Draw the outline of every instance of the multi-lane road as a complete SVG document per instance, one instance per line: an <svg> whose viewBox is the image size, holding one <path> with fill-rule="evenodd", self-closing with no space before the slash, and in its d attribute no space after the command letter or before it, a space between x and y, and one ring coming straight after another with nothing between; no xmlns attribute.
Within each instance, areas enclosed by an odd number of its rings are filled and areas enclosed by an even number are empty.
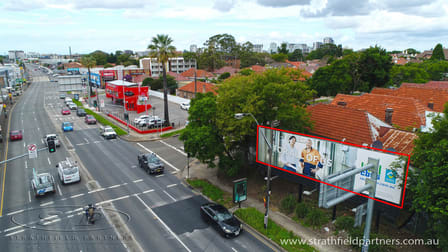
<svg viewBox="0 0 448 252"><path fill-rule="evenodd" d="M44 72L31 70L33 82L16 104L8 119L11 130L18 129L23 130L23 140L11 142L6 140L4 144L8 159L26 153L28 144L37 144L39 149L44 147L43 136L49 133L57 133L63 142L55 153L40 151L37 158L22 157L1 165L1 190L0 246L2 251L198 251L272 251L271 245L246 232L233 239L225 239L200 219L199 206L208 201L184 185L174 174L186 167L186 155L183 151L183 144L176 138L150 142L130 143L121 139L111 140L104 140L99 134L98 126L85 124L76 114L62 116L60 112L63 101L59 96L56 83L50 81ZM49 172L57 179L56 193L37 198L32 193L30 183L33 167L39 172ZM77 160L81 168L82 182L63 186L58 180L56 164L67 157ZM138 167L137 154L149 151L155 152L165 164L165 174L150 176ZM89 203L95 204L100 214L94 225L87 224L83 210ZM74 132L63 133L60 126L63 121L70 121L74 123Z"/></svg>

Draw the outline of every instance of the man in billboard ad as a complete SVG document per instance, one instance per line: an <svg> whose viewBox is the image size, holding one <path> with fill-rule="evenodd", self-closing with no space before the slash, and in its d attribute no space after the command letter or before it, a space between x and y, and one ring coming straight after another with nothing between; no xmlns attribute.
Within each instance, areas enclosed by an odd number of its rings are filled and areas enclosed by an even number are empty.
<svg viewBox="0 0 448 252"><path fill-rule="evenodd" d="M407 173L406 161L401 159L409 160L409 155L380 150L338 141L310 136L302 134L269 128L261 126L259 130L257 148L257 162L265 164L292 174L311 179L320 182L326 182L327 178L342 174L351 170L367 166L369 158L379 159L379 164L376 191L372 197L392 203L396 205L401 205L404 192L403 188L404 178ZM349 188L344 188L349 191L353 191L365 186L366 180L372 176L367 170L354 176L354 184ZM272 163L269 163L269 148L266 143L269 138L272 143ZM264 136L268 136L265 140L261 133L263 132ZM362 193L368 195L367 191Z"/></svg>

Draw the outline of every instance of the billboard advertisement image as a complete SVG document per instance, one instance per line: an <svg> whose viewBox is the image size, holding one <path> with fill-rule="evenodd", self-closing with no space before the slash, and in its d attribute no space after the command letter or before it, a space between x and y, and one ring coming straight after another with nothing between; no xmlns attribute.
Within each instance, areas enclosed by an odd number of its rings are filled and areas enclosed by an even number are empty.
<svg viewBox="0 0 448 252"><path fill-rule="evenodd" d="M325 182L327 178L335 176L354 169L366 166L369 158L379 159L379 166L376 181L376 193L372 196L367 192L363 192L364 195L369 196L384 203L400 207L402 204L410 155L363 146L322 138L267 127L259 126L257 136L257 162L261 163L286 172L320 182ZM353 182L346 191L353 191L366 185L366 179L371 178L371 173L367 170L354 176ZM270 146L272 146L272 156L270 156Z"/></svg>

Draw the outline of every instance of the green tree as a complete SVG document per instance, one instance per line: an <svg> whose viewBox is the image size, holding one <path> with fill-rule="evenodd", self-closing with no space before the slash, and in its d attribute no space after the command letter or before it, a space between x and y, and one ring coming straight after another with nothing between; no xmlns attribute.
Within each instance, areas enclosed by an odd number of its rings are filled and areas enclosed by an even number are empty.
<svg viewBox="0 0 448 252"><path fill-rule="evenodd" d="M422 67L421 66L420 68L418 64L408 64L403 66L399 65L394 65L391 69L390 75L390 79L388 83L389 86L400 86L403 82L418 83L425 83L429 81L430 80L430 76L428 72Z"/></svg>
<svg viewBox="0 0 448 252"><path fill-rule="evenodd" d="M326 44L324 44L319 48L309 53L307 57L306 58L307 60L320 59L324 58L326 56L341 57L343 53L342 45Z"/></svg>
<svg viewBox="0 0 448 252"><path fill-rule="evenodd" d="M288 48L286 47L288 46L287 43L283 43L280 45L281 46L277 48L277 54L286 54L286 56L289 52Z"/></svg>
<svg viewBox="0 0 448 252"><path fill-rule="evenodd" d="M94 57L92 56L83 56L81 59L81 64L86 67L88 68L88 84L90 88L90 96L93 94L91 80L91 74L90 69L95 66L96 66L96 61ZM89 96L89 103L90 107L92 105L91 102L92 98L91 100Z"/></svg>
<svg viewBox="0 0 448 252"><path fill-rule="evenodd" d="M334 96L339 93L348 93L352 91L353 85L353 79L350 74L352 71L350 64L347 60L337 60L331 65L319 68L307 82L310 87L311 88L317 91L317 96Z"/></svg>
<svg viewBox="0 0 448 252"><path fill-rule="evenodd" d="M368 83L368 90L361 90L364 91L370 91L374 87L382 87L389 81L390 77L390 70L392 67L392 58L387 53L385 49L375 46L367 49L361 53L359 61L359 68L361 76L361 80Z"/></svg>
<svg viewBox="0 0 448 252"><path fill-rule="evenodd" d="M288 56L287 54L279 53L278 54L274 54L271 56L274 61L279 62L285 62L286 60L287 58L288 60Z"/></svg>
<svg viewBox="0 0 448 252"><path fill-rule="evenodd" d="M154 79L150 77L148 77L144 79L142 83L142 86L151 86L151 82L152 83Z"/></svg>
<svg viewBox="0 0 448 252"><path fill-rule="evenodd" d="M433 120L434 131L427 133L418 133L419 138L415 142L415 146L411 158L415 172L409 182L414 181L413 185L407 187L412 191L413 200L413 208L418 212L426 213L429 218L428 226L435 237L439 239L442 250L448 250L448 152L448 102L445 105L444 115Z"/></svg>
<svg viewBox="0 0 448 252"><path fill-rule="evenodd" d="M254 73L255 72L251 69L247 68L245 69L243 69L239 71L239 74L244 76L248 76Z"/></svg>
<svg viewBox="0 0 448 252"><path fill-rule="evenodd" d="M440 44L437 44L433 51L432 55L430 59L433 60L445 60L445 57L443 49L442 44L438 43Z"/></svg>
<svg viewBox="0 0 448 252"><path fill-rule="evenodd" d="M174 41L167 35L163 35L159 34L157 36L152 38L152 43L148 47L151 51L150 56L157 59L162 65L163 75L164 102L164 117L165 121L169 126L170 122L169 120L168 101L168 89L167 85L166 64L168 61L169 57L174 56L175 52L175 47L170 44Z"/></svg>
<svg viewBox="0 0 448 252"><path fill-rule="evenodd" d="M302 50L298 49L294 50L293 52L288 54L288 60L291 61L302 61L303 59L303 57Z"/></svg>
<svg viewBox="0 0 448 252"><path fill-rule="evenodd" d="M97 65L104 65L108 62L107 61L108 54L99 50L93 52L89 55L92 56L94 58Z"/></svg>
<svg viewBox="0 0 448 252"><path fill-rule="evenodd" d="M232 75L228 72L225 72L219 76L218 79L219 80L221 81L226 79L230 77Z"/></svg>
<svg viewBox="0 0 448 252"><path fill-rule="evenodd" d="M151 90L159 90L163 89L163 79L161 78L154 78L156 79L150 78L146 78L142 84L144 86L149 86ZM175 78L169 75L167 75L167 86L170 93L173 93L177 87L178 86L176 80L175 82ZM145 81L146 79L146 83Z"/></svg>
<svg viewBox="0 0 448 252"><path fill-rule="evenodd" d="M428 60L419 64L430 76L430 80L440 81L445 79L446 72L447 74L448 72L448 61L442 60Z"/></svg>
<svg viewBox="0 0 448 252"><path fill-rule="evenodd" d="M110 53L107 57L107 59L106 59L108 63L115 63L117 62L117 58L116 55L115 55L112 53Z"/></svg>
<svg viewBox="0 0 448 252"><path fill-rule="evenodd" d="M228 34L218 34L209 38L204 44L204 46L208 48L213 47L216 52L229 53L233 53L237 46L235 39L232 35Z"/></svg>
<svg viewBox="0 0 448 252"><path fill-rule="evenodd" d="M405 50L408 52L406 53L411 54L419 54L420 52L413 48L409 48Z"/></svg>

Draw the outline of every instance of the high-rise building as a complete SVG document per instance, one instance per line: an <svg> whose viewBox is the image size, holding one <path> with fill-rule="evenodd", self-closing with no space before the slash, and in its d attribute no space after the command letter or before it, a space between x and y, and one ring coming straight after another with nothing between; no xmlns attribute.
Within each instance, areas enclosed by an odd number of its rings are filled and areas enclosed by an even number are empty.
<svg viewBox="0 0 448 252"><path fill-rule="evenodd" d="M323 40L323 43L326 44L334 44L334 42L333 38L329 37L325 37Z"/></svg>
<svg viewBox="0 0 448 252"><path fill-rule="evenodd" d="M323 44L324 43L320 42L316 41L317 42L313 42L313 50L316 50L320 48Z"/></svg>
<svg viewBox="0 0 448 252"><path fill-rule="evenodd" d="M13 61L23 59L25 58L25 54L24 51L20 50L10 50L12 51L8 51L8 55L10 60L15 60Z"/></svg>
<svg viewBox="0 0 448 252"><path fill-rule="evenodd" d="M272 53L276 53L277 51L277 44L275 42L271 42L273 43L270 43L269 52Z"/></svg>
<svg viewBox="0 0 448 252"><path fill-rule="evenodd" d="M193 44L191 45L190 46L190 52L196 53L197 51L197 45Z"/></svg>
<svg viewBox="0 0 448 252"><path fill-rule="evenodd" d="M263 44L255 44L253 45L253 49L252 51L254 52L261 53L263 49Z"/></svg>

